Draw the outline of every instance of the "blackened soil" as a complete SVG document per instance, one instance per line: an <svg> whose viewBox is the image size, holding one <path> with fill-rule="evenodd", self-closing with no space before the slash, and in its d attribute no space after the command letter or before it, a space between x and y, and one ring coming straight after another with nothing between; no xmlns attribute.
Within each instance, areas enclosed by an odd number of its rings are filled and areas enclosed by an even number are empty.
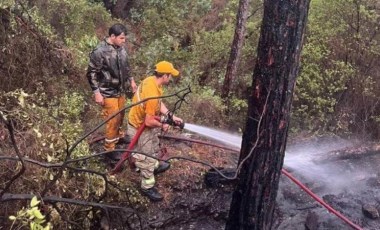
<svg viewBox="0 0 380 230"><path fill-rule="evenodd" d="M378 145L371 143L362 143L355 141L347 142L336 137L323 140L310 140L290 146L287 154L291 155L293 150L302 149L311 150L313 157L312 163L305 166L310 167L302 170L293 167L288 170L299 180L330 206L345 217L354 224L364 229L380 229L380 219L374 215L372 216L365 213L363 207L366 207L378 214L380 210L380 149ZM277 215L279 220L276 225L276 229L354 229L346 222L339 218L309 196L306 192L296 185L283 175L281 179L279 192L277 198ZM329 150L328 145L334 150ZM314 172L309 175L308 172Z"/></svg>

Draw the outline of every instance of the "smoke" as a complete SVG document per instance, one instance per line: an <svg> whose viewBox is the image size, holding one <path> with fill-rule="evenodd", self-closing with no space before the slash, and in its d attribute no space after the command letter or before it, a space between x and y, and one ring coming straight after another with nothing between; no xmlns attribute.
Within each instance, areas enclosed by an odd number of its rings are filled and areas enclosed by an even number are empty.
<svg viewBox="0 0 380 230"><path fill-rule="evenodd" d="M287 148L284 163L284 168L292 172L297 177L302 177L303 183L308 182L314 184L314 186L318 187L319 193L333 193L342 192L347 190L362 189L365 183L365 179L371 177L374 173L371 168L362 168L361 164L356 165L354 161L337 159L335 155L343 150L354 146L354 142L336 137L331 137L329 138L322 138L309 141L305 144L298 144L292 145Z"/></svg>

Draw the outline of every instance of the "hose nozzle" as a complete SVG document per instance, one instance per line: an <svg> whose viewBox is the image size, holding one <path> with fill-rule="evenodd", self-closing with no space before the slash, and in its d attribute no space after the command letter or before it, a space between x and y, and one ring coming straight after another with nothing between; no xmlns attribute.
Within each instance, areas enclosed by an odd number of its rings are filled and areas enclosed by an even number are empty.
<svg viewBox="0 0 380 230"><path fill-rule="evenodd" d="M177 125L181 130L184 129L185 123L184 122L181 122Z"/></svg>
<svg viewBox="0 0 380 230"><path fill-rule="evenodd" d="M175 127L180 127L178 128L183 129L185 124L183 123L185 122L178 122L173 120L173 114L174 113L170 112L165 115L161 115L160 120L161 123L168 124Z"/></svg>

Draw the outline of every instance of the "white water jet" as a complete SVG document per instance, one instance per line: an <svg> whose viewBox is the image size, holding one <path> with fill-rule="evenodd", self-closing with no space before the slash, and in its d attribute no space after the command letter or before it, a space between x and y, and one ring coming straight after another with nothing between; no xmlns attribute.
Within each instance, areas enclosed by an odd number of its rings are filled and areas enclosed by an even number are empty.
<svg viewBox="0 0 380 230"><path fill-rule="evenodd" d="M228 133L224 131L206 127L197 125L191 124L186 123L184 129L212 139L220 142L233 147L240 149L241 145L242 137L237 134L234 134Z"/></svg>

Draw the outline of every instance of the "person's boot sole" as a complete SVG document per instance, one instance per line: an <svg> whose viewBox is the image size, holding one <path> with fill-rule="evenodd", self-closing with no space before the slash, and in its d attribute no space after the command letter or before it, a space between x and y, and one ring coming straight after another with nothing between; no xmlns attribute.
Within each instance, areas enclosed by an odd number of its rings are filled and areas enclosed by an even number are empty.
<svg viewBox="0 0 380 230"><path fill-rule="evenodd" d="M161 169L159 172L156 168L154 171L154 175L157 175L162 173L168 170L169 168L170 170L171 165L172 164L168 163L168 167L164 169Z"/></svg>
<svg viewBox="0 0 380 230"><path fill-rule="evenodd" d="M148 193L142 190L141 191L142 195L146 196L148 198L152 201L155 202L162 201L163 200L163 196L162 198L156 198L149 195L148 194Z"/></svg>

